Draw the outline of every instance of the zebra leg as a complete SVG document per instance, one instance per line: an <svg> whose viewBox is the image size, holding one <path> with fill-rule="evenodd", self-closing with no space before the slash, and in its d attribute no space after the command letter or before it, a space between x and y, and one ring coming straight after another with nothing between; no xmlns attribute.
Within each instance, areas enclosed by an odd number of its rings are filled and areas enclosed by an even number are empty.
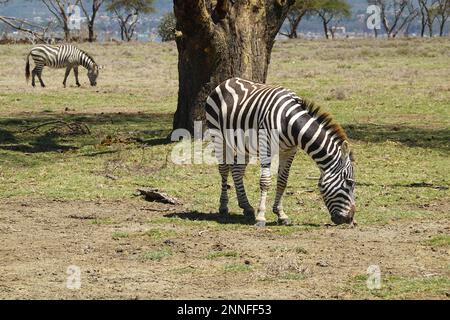
<svg viewBox="0 0 450 320"><path fill-rule="evenodd" d="M256 219L256 226L260 227L264 227L266 223L265 213L266 209L266 200L268 191L270 187L271 182L270 163L266 163L261 165L260 188L261 191L260 195L260 199L257 216Z"/></svg>
<svg viewBox="0 0 450 320"><path fill-rule="evenodd" d="M66 86L66 81L70 73L72 67L70 66L69 65L66 69L65 76L63 82L64 89Z"/></svg>
<svg viewBox="0 0 450 320"><path fill-rule="evenodd" d="M228 210L228 194L227 192L228 186L227 182L230 169L230 165L226 164L219 164L219 172L221 176L221 190L220 203L219 214L224 215L228 215L229 211Z"/></svg>
<svg viewBox="0 0 450 320"><path fill-rule="evenodd" d="M81 86L78 79L78 66L74 66L73 68L76 82L76 84L79 88Z"/></svg>
<svg viewBox="0 0 450 320"><path fill-rule="evenodd" d="M42 77L42 72L43 68L41 68L37 70L36 73L41 85L41 87L45 87L45 85L43 81L41 75Z"/></svg>
<svg viewBox="0 0 450 320"><path fill-rule="evenodd" d="M35 82L36 70L36 66L32 71L32 81L31 83L34 88L35 86Z"/></svg>
<svg viewBox="0 0 450 320"><path fill-rule="evenodd" d="M255 217L253 208L250 204L247 197L243 181L243 178L247 164L233 164L232 169L232 175L234 182L237 196L239 205L243 210L244 215L250 218L254 219Z"/></svg>
<svg viewBox="0 0 450 320"><path fill-rule="evenodd" d="M291 165L296 153L296 149L292 149L288 151L280 153L280 159L278 171L277 183L277 187L275 199L273 207L273 211L278 217L278 223L284 225L290 225L291 223L288 217L284 212L282 204L282 197L286 188L287 183L290 169Z"/></svg>

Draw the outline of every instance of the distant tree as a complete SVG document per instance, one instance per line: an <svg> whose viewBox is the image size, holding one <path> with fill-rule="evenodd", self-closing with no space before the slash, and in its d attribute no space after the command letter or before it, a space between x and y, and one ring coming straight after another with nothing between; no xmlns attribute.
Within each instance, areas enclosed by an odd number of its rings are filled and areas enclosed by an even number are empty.
<svg viewBox="0 0 450 320"><path fill-rule="evenodd" d="M63 29L64 33L64 37L66 41L70 41L70 31L69 21L70 17L67 9L69 5L78 5L80 0L40 0L47 8L50 12L57 20L59 26Z"/></svg>
<svg viewBox="0 0 450 320"><path fill-rule="evenodd" d="M444 34L445 26L450 16L450 0L438 0L437 3L437 18L439 22L439 36L443 36Z"/></svg>
<svg viewBox="0 0 450 320"><path fill-rule="evenodd" d="M41 42L48 42L47 32L48 32L53 24L51 22L45 26L37 25L26 20L13 17L0 16L0 21L9 27L24 33L29 36L29 38L32 43Z"/></svg>
<svg viewBox="0 0 450 320"><path fill-rule="evenodd" d="M318 0L317 7L315 11L319 16L321 18L324 30L324 33L327 39L329 38L329 34L331 33L331 36L334 37L334 33L332 29L330 29L329 25L333 19L338 19L344 17L351 17L351 7L349 3L345 0Z"/></svg>
<svg viewBox="0 0 450 320"><path fill-rule="evenodd" d="M81 0L80 3L81 8L87 20L88 30L88 41L91 42L95 41L94 25L97 14L100 8L106 0ZM90 8L90 10L87 9L88 5Z"/></svg>
<svg viewBox="0 0 450 320"><path fill-rule="evenodd" d="M280 32L280 34L284 35L290 38L296 38L298 37L297 33L298 27L303 18L308 14L312 13L317 7L319 2L318 0L296 0L295 4L291 7L288 13L287 18L288 25L285 31Z"/></svg>
<svg viewBox="0 0 450 320"><path fill-rule="evenodd" d="M433 31L433 27L438 15L438 0L418 0L419 8L420 8L421 20L421 36L423 37L425 33L426 28L428 28L428 32L430 37L432 37L434 33Z"/></svg>
<svg viewBox="0 0 450 320"><path fill-rule="evenodd" d="M130 41L133 37L138 20L140 15L150 13L155 11L153 6L154 0L109 0L107 10L113 13L116 17L119 23L120 28L121 32L121 39L123 40Z"/></svg>
<svg viewBox="0 0 450 320"><path fill-rule="evenodd" d="M414 1L410 0L369 0L368 3L377 5L381 11L381 22L389 38L395 38L401 30L402 30L412 22L419 15L419 11L414 5Z"/></svg>
<svg viewBox="0 0 450 320"><path fill-rule="evenodd" d="M173 12L167 12L162 18L160 23L158 27L158 34L163 42L175 40L176 20L175 16Z"/></svg>

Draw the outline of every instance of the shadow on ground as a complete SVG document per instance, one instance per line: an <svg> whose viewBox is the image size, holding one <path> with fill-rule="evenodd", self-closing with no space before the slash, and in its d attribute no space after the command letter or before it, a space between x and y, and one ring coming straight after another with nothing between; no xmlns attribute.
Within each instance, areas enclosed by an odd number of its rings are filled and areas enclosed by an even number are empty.
<svg viewBox="0 0 450 320"><path fill-rule="evenodd" d="M102 134L102 130L97 127L105 126L104 132L111 131L111 126L118 126L113 130L119 134L137 137L136 142L147 146L165 145L171 142L168 138L171 131L172 121L172 114L163 113L106 113L80 114L62 113L58 114L45 112L46 113L21 114L14 117L0 118L0 149L26 153L59 151L63 152L76 149L81 145L76 145L76 138L70 137L61 145L61 137L54 133L50 134L40 129L34 133L28 132L24 134L23 132L31 128L53 120L60 120L77 124L84 124ZM438 129L431 128L427 129L400 125L352 124L344 127L348 136L353 140L372 143L381 143L387 141L394 141L409 147L418 147L438 149L450 151L450 128ZM147 130L155 127L159 129Z"/></svg>
<svg viewBox="0 0 450 320"><path fill-rule="evenodd" d="M169 218L177 218L185 220L194 221L212 221L217 222L223 224L233 224L254 225L255 221L246 217L243 215L232 214L228 215L224 215L217 213L206 213L195 211L191 211L187 212L182 212L165 214L164 217Z"/></svg>
<svg viewBox="0 0 450 320"><path fill-rule="evenodd" d="M0 149L11 151L26 153L54 152L66 152L66 151L78 149L77 147L68 145L62 145L57 142L58 136L50 133L46 133L37 137L32 141L28 142L28 144L17 143L13 143L17 141L14 137L11 141L4 141L10 143L7 145L2 145L3 141L0 139Z"/></svg>
<svg viewBox="0 0 450 320"><path fill-rule="evenodd" d="M80 134L66 135L62 135L57 132L46 130L50 128L44 123L51 123L58 120L74 124L85 125L89 128L96 128L104 126L104 130L100 130L100 137L95 139L102 139L102 135L105 135L111 131L111 127L117 126L118 130L114 130L119 135L123 135L131 138L130 140L141 144L145 146L152 146L163 145L171 143L168 137L171 131L172 115L168 114L150 113L146 114L142 113L111 113L89 114L72 114L68 113L54 114L45 112L36 114L26 114L14 117L0 118L0 149L17 152L28 153L51 152L62 152L77 149L81 146L75 142ZM155 127L156 124L161 129L153 130L148 130L145 128ZM102 151L88 156L100 155L109 151ZM92 135L92 131L83 136ZM64 144L61 143L64 137ZM100 141L95 141L95 143L100 143Z"/></svg>
<svg viewBox="0 0 450 320"><path fill-rule="evenodd" d="M374 143L381 143L387 141L392 141L397 142L409 147L417 147L450 150L450 128L440 129L428 129L412 127L400 125L388 125L366 124L351 124L344 127L348 137L352 140Z"/></svg>
<svg viewBox="0 0 450 320"><path fill-rule="evenodd" d="M190 211L186 212L182 212L165 214L164 217L169 218L177 218L185 220L194 221L211 221L216 222L222 224L232 224L251 225L255 225L255 220L244 216L243 214L238 214L222 215L218 213L206 213L195 211ZM322 224L310 223L302 223L298 226L309 227L322 227ZM268 221L266 224L267 227L276 226L280 225L275 221ZM290 226L294 226L298 224L294 224Z"/></svg>

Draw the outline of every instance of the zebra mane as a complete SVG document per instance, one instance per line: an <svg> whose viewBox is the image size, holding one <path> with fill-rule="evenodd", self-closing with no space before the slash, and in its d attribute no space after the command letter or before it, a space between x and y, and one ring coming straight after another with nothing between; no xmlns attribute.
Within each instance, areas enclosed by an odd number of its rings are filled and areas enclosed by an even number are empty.
<svg viewBox="0 0 450 320"><path fill-rule="evenodd" d="M331 136L335 136L342 144L346 140L348 143L348 138L344 130L341 125L335 122L330 113L324 111L318 106L317 106L312 102L304 99L300 99L300 105L307 111L309 115L316 119L317 123L323 126L324 129L330 132ZM352 158L352 153L351 156Z"/></svg>
<svg viewBox="0 0 450 320"><path fill-rule="evenodd" d="M90 54L85 51L81 49L79 49L82 53L88 57L93 63L95 66L96 64L96 63L92 56Z"/></svg>

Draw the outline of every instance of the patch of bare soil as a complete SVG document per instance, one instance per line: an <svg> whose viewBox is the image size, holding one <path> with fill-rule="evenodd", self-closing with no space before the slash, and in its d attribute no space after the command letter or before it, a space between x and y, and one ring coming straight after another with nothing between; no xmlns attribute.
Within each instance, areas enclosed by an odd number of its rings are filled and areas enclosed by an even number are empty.
<svg viewBox="0 0 450 320"><path fill-rule="evenodd" d="M186 220L166 218L173 212L182 216L183 207L138 201L126 202L47 202L34 200L0 202L0 298L42 299L107 299L182 298L267 299L358 298L350 288L355 276L364 275L370 265L380 265L382 276L421 277L432 275L448 277L449 251L445 248L433 248L423 243L429 238L441 234L448 234L450 230L449 220L441 221L424 220L418 221L400 221L384 226L360 226L356 228L329 228L322 226L302 229L292 232L271 228L257 229L250 225L230 224L201 224ZM73 264L81 269L81 288L73 291L67 288L67 268Z"/></svg>

